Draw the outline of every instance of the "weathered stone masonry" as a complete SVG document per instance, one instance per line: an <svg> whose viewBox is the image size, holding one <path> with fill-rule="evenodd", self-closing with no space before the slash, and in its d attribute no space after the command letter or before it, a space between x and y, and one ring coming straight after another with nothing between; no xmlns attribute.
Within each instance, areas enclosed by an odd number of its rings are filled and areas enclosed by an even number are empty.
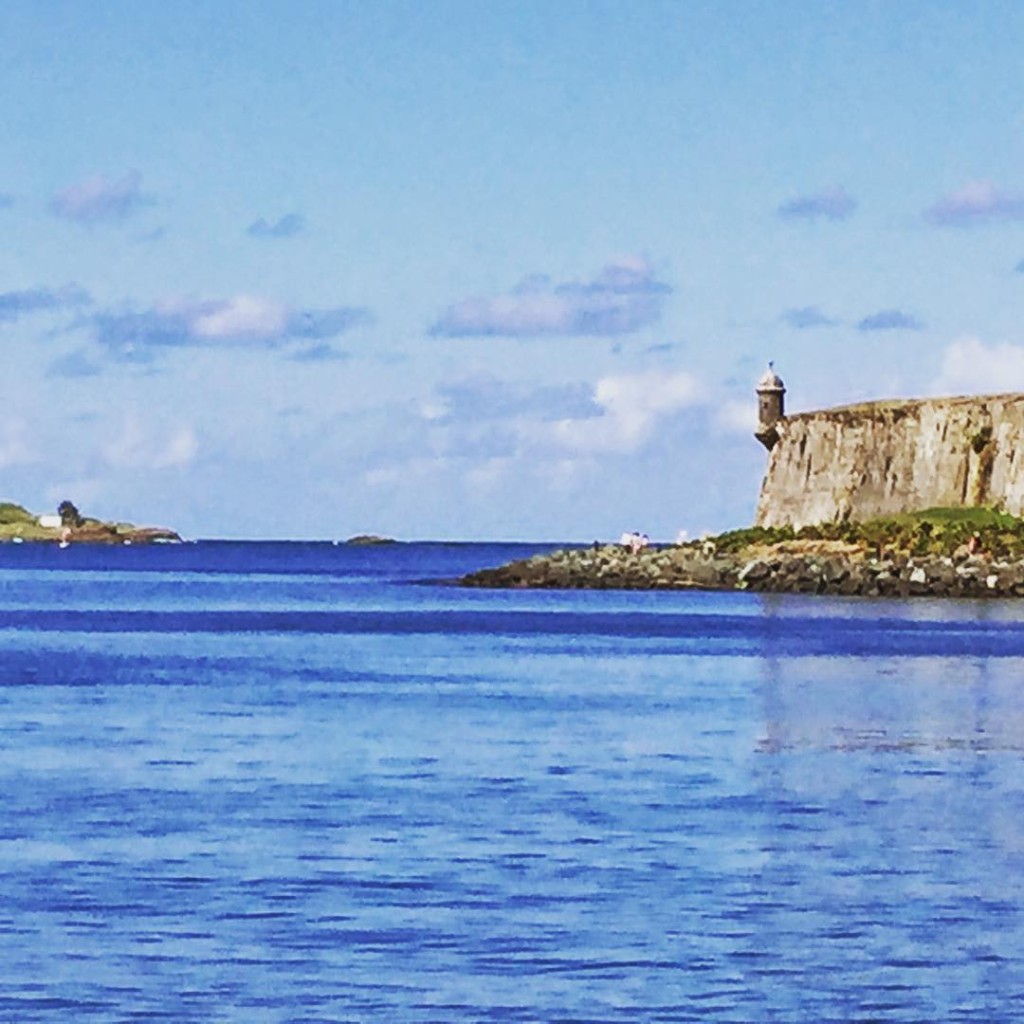
<svg viewBox="0 0 1024 1024"><path fill-rule="evenodd" d="M800 526L843 519L862 521L873 517L938 506L995 505L1016 516L1024 516L1024 393L990 396L874 402L780 417L772 426L770 454L757 509L757 526Z"/></svg>

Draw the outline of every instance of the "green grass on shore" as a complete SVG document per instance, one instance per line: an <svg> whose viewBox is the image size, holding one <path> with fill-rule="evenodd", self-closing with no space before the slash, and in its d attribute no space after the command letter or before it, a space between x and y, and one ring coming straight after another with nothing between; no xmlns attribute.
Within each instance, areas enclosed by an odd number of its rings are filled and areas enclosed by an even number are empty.
<svg viewBox="0 0 1024 1024"><path fill-rule="evenodd" d="M0 502L0 541L8 541L17 538L24 540L53 540L59 531L42 527L38 524L38 517L18 504L11 502Z"/></svg>
<svg viewBox="0 0 1024 1024"><path fill-rule="evenodd" d="M0 502L0 525L33 524L36 522L36 517L22 506L11 502Z"/></svg>
<svg viewBox="0 0 1024 1024"><path fill-rule="evenodd" d="M882 517L860 523L846 522L820 524L795 530L790 527L769 528L753 527L726 532L712 539L717 550L723 553L734 553L755 545L769 545L795 540L828 540L845 542L871 549L911 555L948 555L975 536L977 549L1001 558L1024 558L1024 520L997 509L983 507L949 508L943 507Z"/></svg>

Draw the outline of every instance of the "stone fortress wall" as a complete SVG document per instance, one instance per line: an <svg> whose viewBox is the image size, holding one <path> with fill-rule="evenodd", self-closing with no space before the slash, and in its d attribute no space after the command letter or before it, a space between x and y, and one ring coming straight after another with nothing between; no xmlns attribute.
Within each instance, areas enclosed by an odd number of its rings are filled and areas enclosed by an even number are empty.
<svg viewBox="0 0 1024 1024"><path fill-rule="evenodd" d="M1024 394L872 402L787 416L783 415L783 382L770 370L758 385L760 421L756 435L770 452L756 513L755 525L796 527L845 519L861 521L877 516L941 506L997 506L1016 516L1024 516Z"/></svg>

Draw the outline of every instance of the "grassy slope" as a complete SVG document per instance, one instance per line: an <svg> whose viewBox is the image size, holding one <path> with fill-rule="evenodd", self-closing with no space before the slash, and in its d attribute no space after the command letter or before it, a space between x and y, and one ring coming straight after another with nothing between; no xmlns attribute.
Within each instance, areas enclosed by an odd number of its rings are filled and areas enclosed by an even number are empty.
<svg viewBox="0 0 1024 1024"><path fill-rule="evenodd" d="M975 535L979 549L1001 558L1024 558L1024 521L995 509L975 507L971 508L936 508L875 519L862 523L830 523L794 530L788 527L774 528L755 527L727 532L713 539L717 550L724 553L738 552L755 545L768 545L795 540L833 540L857 545L861 547L911 555L949 555Z"/></svg>
<svg viewBox="0 0 1024 1024"><path fill-rule="evenodd" d="M21 506L10 502L0 502L0 540L9 540L17 537L27 540L48 540L56 538L59 534L58 530L46 529L38 525L37 517Z"/></svg>

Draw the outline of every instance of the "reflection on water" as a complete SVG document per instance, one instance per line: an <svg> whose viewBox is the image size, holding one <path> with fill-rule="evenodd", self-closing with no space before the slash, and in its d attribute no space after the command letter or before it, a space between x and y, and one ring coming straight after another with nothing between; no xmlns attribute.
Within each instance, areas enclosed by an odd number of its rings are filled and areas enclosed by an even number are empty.
<svg viewBox="0 0 1024 1024"><path fill-rule="evenodd" d="M1019 699L1024 672L1024 660L1016 658L984 659L918 657L897 659L871 658L763 660L760 690L764 712L765 732L758 749L771 753L802 748L845 751L867 750L880 753L922 751L1019 752L1024 750L1024 706Z"/></svg>
<svg viewBox="0 0 1024 1024"><path fill-rule="evenodd" d="M1020 659L766 659L760 663L759 693L765 729L757 744L762 802L775 810L767 819L763 847L771 855L760 877L776 879L774 892L799 890L780 903L765 940L791 948L815 948L810 960L831 972L821 1012L835 1015L837 1002L883 1019L1012 1020L1011 1006L1022 991L1020 931L1024 889L1024 779L1020 754L1024 743Z"/></svg>
<svg viewBox="0 0 1024 1024"><path fill-rule="evenodd" d="M16 1021L732 1021L1012 1021L1024 997L1024 696L1024 631L1014 605L923 604L763 598L753 595L503 594L408 584L417 552L359 554L350 575L339 549L247 550L215 550L209 575L195 550L185 570L166 553L110 569L91 561L66 578L46 567L0 570L0 1019ZM463 549L422 554L437 571L493 558Z"/></svg>

